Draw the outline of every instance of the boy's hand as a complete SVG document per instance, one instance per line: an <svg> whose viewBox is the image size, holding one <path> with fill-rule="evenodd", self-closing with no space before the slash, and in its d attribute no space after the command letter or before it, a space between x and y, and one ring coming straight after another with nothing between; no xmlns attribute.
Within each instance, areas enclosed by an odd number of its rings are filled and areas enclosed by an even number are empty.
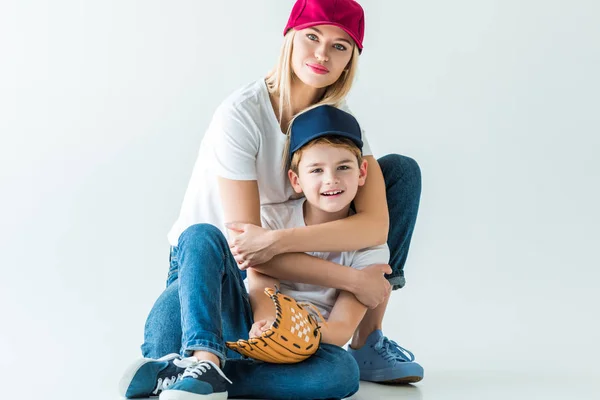
<svg viewBox="0 0 600 400"><path fill-rule="evenodd" d="M262 333L269 329L274 321L274 318L270 318L268 319L263 319L255 322L252 326L250 331L249 332L249 338L258 337L262 335Z"/></svg>
<svg viewBox="0 0 600 400"><path fill-rule="evenodd" d="M250 267L262 264L272 259L276 254L274 246L276 239L275 231L269 230L252 224L232 222L225 224L226 228L237 233L234 237L230 237L228 241L231 251L238 265L239 269L244 270Z"/></svg>
<svg viewBox="0 0 600 400"><path fill-rule="evenodd" d="M386 297L390 292L392 287L387 280L384 275L392 273L392 270L390 266L386 264L376 264L367 267L359 271L357 283L353 292L357 299L366 306L371 309L375 308L384 301Z"/></svg>

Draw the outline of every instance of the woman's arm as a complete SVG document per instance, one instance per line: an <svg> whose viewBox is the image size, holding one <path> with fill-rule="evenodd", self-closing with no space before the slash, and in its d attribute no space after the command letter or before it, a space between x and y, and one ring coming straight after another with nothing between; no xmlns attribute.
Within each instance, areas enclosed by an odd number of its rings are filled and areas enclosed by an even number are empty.
<svg viewBox="0 0 600 400"><path fill-rule="evenodd" d="M354 203L356 214L350 217L327 223L303 227L281 230L274 245L275 254L291 252L322 251L348 251L357 250L386 243L389 226L389 219L385 188L385 184L381 170L374 156L366 156L368 167L368 178L363 186L359 188Z"/></svg>
<svg viewBox="0 0 600 400"><path fill-rule="evenodd" d="M365 156L368 163L368 177L364 185L360 187L354 200L356 214L346 218L322 224L271 231L260 228L260 224L245 224L241 223L233 224L231 228L237 231L239 235L231 241L233 253L249 266L264 263L276 255L285 253L315 251L348 251L357 250L382 244L386 242L389 228L389 219L383 175L377 161L371 156Z"/></svg>
<svg viewBox="0 0 600 400"><path fill-rule="evenodd" d="M343 266L302 253L298 254L291 253L278 255L266 262L253 266L257 271L276 279L296 282L307 283L349 291L356 294L360 301L372 308L376 307L385 297L389 288L389 284L383 274L392 272L388 265L376 265L360 271ZM260 228L260 205L257 181L241 181L218 178L220 192L224 214L226 221L238 221L270 234L281 231L270 231ZM235 258L239 265L245 269L248 265L242 261L242 256L238 254ZM230 229L228 235L231 241L240 232ZM248 276L249 284L252 284L252 277Z"/></svg>

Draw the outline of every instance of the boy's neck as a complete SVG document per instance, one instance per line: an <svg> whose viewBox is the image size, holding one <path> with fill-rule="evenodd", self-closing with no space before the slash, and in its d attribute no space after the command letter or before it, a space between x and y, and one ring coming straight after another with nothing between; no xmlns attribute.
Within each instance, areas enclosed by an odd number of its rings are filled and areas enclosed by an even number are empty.
<svg viewBox="0 0 600 400"><path fill-rule="evenodd" d="M324 211L314 206L305 200L303 204L303 214L305 225L307 226L325 223L341 219L348 217L350 209L350 205L348 205L341 210L333 213Z"/></svg>

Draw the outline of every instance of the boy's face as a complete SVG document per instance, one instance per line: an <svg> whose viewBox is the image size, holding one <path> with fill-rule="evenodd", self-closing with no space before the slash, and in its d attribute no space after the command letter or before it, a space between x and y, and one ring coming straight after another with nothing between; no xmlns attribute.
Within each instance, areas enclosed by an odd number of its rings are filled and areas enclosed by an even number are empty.
<svg viewBox="0 0 600 400"><path fill-rule="evenodd" d="M326 212L337 212L348 206L354 198L359 186L364 185L367 173L367 162L363 160L359 167L356 157L350 150L325 144L317 144L303 150L301 159L298 166L298 175L290 170L288 174L291 184L297 193L303 193L310 204Z"/></svg>

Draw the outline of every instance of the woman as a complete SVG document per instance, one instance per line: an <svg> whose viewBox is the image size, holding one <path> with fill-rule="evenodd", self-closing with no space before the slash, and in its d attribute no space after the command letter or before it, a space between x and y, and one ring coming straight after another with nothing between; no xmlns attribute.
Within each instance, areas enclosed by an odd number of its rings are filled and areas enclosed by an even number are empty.
<svg viewBox="0 0 600 400"><path fill-rule="evenodd" d="M168 235L171 246L170 268L166 288L155 304L147 320L142 351L145 358L128 369L121 383L121 392L128 397L141 397L159 393L174 383L181 374L196 377L192 386L163 391L160 398L174 399L173 393L187 391L196 398L218 398L228 391L231 396L282 398L293 395L297 398L339 398L349 396L358 389L356 378L378 381L401 382L414 375L416 365L411 354L383 336L380 329L391 289L404 286L403 270L417 214L420 194L420 173L418 165L406 156L390 155L375 161L365 138L363 152L369 165L369 179L357 194L354 205L357 214L343 220L291 230L268 231L260 228L260 204L281 203L295 197L281 162L285 152L288 126L295 115L317 105L330 104L347 110L344 100L352 85L364 34L364 14L362 8L353 0L299 0L295 4L284 32L284 41L277 66L267 77L238 90L219 106L204 137L179 217ZM251 302L241 283L248 267L278 279L315 284L351 292L370 309L357 330L348 352L336 346L324 347L304 363L287 366L265 364L239 359L239 355L226 349L223 342L246 337L253 322L231 310L247 310ZM374 265L359 272L303 253L307 251L344 251L361 249L385 243L387 239L391 254L390 265ZM310 373L310 384L298 388L296 376ZM227 386L226 376L235 382ZM233 271L229 261L240 268ZM179 354L191 358L179 360Z"/></svg>

